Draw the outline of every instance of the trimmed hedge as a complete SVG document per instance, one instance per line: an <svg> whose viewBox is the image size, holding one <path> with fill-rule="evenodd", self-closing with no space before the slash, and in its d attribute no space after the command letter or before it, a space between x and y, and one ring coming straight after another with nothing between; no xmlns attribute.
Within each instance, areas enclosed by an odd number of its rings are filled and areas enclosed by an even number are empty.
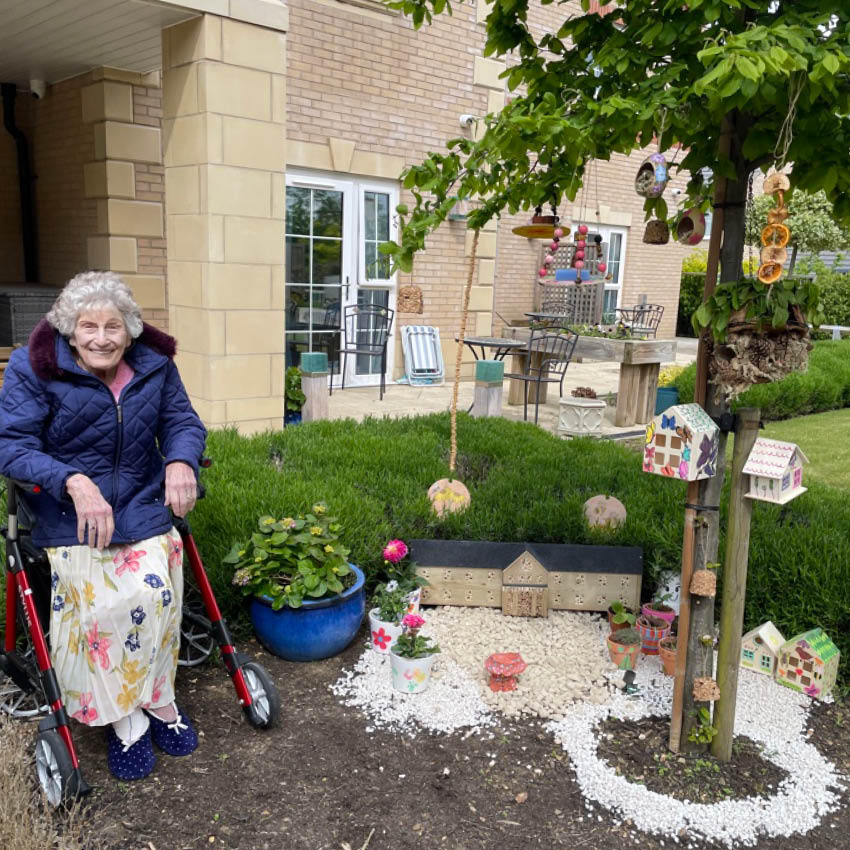
<svg viewBox="0 0 850 850"><path fill-rule="evenodd" d="M850 407L850 338L839 341L826 340L816 341L810 354L808 372L793 374L779 382L755 385L741 395L733 404L733 409L748 406L761 408L763 420L777 420L802 415ZM692 364L675 379L681 403L693 402L695 384L696 366Z"/></svg>
<svg viewBox="0 0 850 850"><path fill-rule="evenodd" d="M193 514L195 533L221 604L234 624L245 628L243 599L230 584L231 569L220 562L234 540L247 537L258 515L268 513L283 516L303 510L321 498L344 525L344 539L352 549L352 557L373 579L382 566L381 547L392 537L588 543L641 546L645 557L644 597L650 596L660 569L679 569L683 528L685 484L642 473L639 454L609 441L563 441L531 425L498 419L475 420L460 414L458 475L469 487L473 501L466 512L437 521L425 496L430 483L446 475L449 435L447 414L406 419L318 422L280 432L243 438L230 431L212 433L208 445L215 465L203 474L209 493ZM808 494L782 508L761 503L755 506L752 530L746 627L771 619L788 636L820 624L843 650L842 676L850 677L850 558L846 553L846 536L850 523L850 504L843 493L813 483ZM628 507L626 525L612 532L590 531L583 520L583 503L598 492L616 496Z"/></svg>

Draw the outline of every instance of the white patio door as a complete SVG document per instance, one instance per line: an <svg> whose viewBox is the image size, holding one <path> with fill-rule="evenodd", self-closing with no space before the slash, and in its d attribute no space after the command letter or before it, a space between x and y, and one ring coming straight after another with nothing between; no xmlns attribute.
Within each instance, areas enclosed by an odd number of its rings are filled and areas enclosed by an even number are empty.
<svg viewBox="0 0 850 850"><path fill-rule="evenodd" d="M623 227L609 226L600 226L587 221L589 229L587 236L588 243L592 244L596 235L602 236L603 258L606 264L604 297L603 304L603 321L615 322L616 308L624 306L621 302L627 242L627 229Z"/></svg>
<svg viewBox="0 0 850 850"><path fill-rule="evenodd" d="M394 209L397 203L397 184L339 178L327 172L287 171L286 250L286 366L297 365L303 351L323 351L327 353L331 370L339 374L341 367L342 327L347 308L374 306L395 309L396 295L395 278L389 274L389 260L378 252L379 243L395 238ZM346 359L346 386L366 385L379 383L381 366L379 357L349 354ZM370 339L369 312L354 317L354 337L345 340L346 348ZM391 371L393 359L393 338L390 334L386 358L387 370Z"/></svg>

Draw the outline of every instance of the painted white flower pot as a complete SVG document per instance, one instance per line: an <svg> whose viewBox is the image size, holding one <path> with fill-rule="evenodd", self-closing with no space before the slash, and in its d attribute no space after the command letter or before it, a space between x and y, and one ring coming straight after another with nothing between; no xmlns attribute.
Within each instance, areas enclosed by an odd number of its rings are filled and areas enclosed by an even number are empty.
<svg viewBox="0 0 850 850"><path fill-rule="evenodd" d="M426 689L430 680L432 667L437 653L430 654L421 658L407 658L399 656L394 652L390 652L392 682L395 689L404 693L419 693Z"/></svg>
<svg viewBox="0 0 850 850"><path fill-rule="evenodd" d="M379 619L379 608L374 608L369 611L370 634L372 649L379 654L388 654L392 645L402 633L402 626L398 623L383 621Z"/></svg>
<svg viewBox="0 0 850 850"><path fill-rule="evenodd" d="M406 595L407 605L406 614L419 614L422 591L422 587L418 587Z"/></svg>
<svg viewBox="0 0 850 850"><path fill-rule="evenodd" d="M569 436L601 436L606 404L604 400L589 398L561 397L560 402L558 429L559 434Z"/></svg>

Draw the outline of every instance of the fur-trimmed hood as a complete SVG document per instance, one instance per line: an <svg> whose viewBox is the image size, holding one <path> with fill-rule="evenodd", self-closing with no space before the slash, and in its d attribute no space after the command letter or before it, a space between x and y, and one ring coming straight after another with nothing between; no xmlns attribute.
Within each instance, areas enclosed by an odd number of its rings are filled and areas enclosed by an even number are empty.
<svg viewBox="0 0 850 850"><path fill-rule="evenodd" d="M62 377L63 371L58 362L57 341L61 335L43 318L31 333L28 343L29 359L34 373L42 380L50 380ZM142 343L154 351L173 360L177 348L175 339L152 325L144 323L142 334L135 340L134 344Z"/></svg>

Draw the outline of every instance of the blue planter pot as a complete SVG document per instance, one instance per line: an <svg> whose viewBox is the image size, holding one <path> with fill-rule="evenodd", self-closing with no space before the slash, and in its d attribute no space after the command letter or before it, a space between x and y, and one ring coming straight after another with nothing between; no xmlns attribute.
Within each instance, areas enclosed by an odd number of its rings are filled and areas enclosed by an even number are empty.
<svg viewBox="0 0 850 850"><path fill-rule="evenodd" d="M295 412L287 411L284 417L284 426L294 425L301 424L302 420L302 412L300 411Z"/></svg>
<svg viewBox="0 0 850 850"><path fill-rule="evenodd" d="M678 404L679 400L678 389L672 386L670 387L658 387L657 392L655 408L655 415L659 415L672 406Z"/></svg>
<svg viewBox="0 0 850 850"><path fill-rule="evenodd" d="M253 598L250 604L250 614L255 631L261 643L272 653L290 661L313 661L334 656L346 648L356 636L365 615L365 576L357 566L350 564L356 578L356 583L337 596L314 600L305 600L302 606L296 609L285 607L276 612L266 598Z"/></svg>

